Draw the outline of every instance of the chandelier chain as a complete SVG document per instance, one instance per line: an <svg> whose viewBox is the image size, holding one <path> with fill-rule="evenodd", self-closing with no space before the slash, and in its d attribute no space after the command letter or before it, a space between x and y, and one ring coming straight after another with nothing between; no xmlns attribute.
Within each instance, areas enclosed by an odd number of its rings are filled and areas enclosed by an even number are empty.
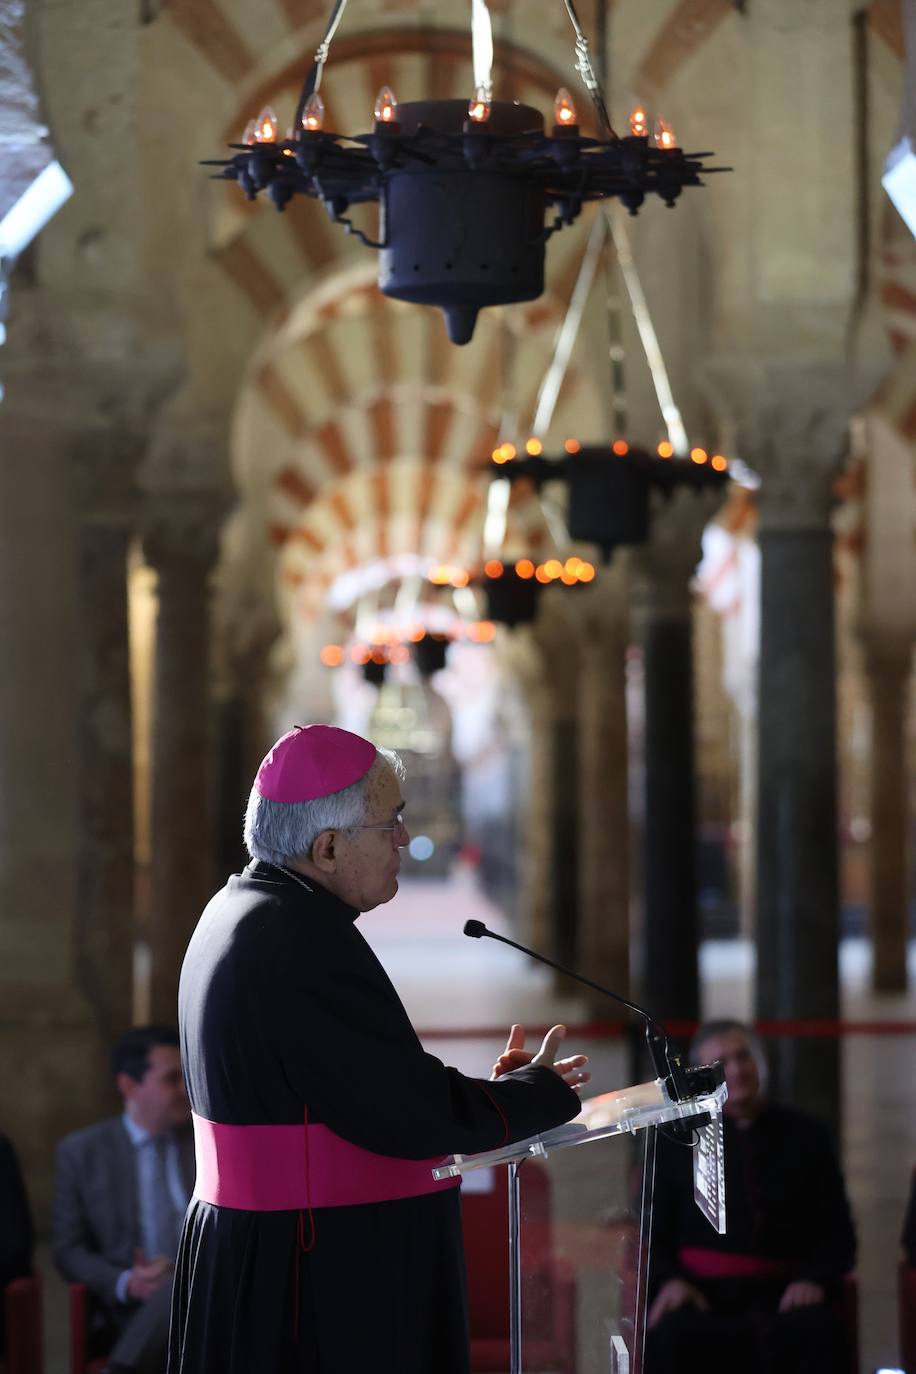
<svg viewBox="0 0 916 1374"><path fill-rule="evenodd" d="M579 73L596 109L602 127L613 140L617 136L611 125L601 82L596 75L592 65L588 42L574 7L572 0L564 0L564 4L575 32L576 69Z"/></svg>
<svg viewBox="0 0 916 1374"><path fill-rule="evenodd" d="M313 63L306 78L298 103L293 127L297 130L300 126L305 107L311 95L318 92L320 88L323 69L329 55L330 46L347 4L347 0L337 0L330 17L324 35L315 52Z"/></svg>

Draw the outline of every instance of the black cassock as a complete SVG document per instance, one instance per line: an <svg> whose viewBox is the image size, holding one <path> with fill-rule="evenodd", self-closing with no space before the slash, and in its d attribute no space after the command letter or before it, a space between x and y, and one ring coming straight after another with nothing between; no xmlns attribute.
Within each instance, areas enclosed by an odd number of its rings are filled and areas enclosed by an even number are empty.
<svg viewBox="0 0 916 1374"><path fill-rule="evenodd" d="M192 1110L205 1119L229 1125L296 1125L307 1119L376 1154L416 1160L487 1150L567 1121L580 1110L577 1095L550 1069L527 1067L491 1083L470 1079L424 1052L389 978L354 924L358 913L322 889L269 864L254 862L232 879L207 907L190 942L181 973L179 1015L183 1061ZM176 1266L168 1374L465 1374L468 1369L465 1283L458 1188L400 1200L314 1209L311 1218L297 1211L243 1211L191 1199Z"/></svg>

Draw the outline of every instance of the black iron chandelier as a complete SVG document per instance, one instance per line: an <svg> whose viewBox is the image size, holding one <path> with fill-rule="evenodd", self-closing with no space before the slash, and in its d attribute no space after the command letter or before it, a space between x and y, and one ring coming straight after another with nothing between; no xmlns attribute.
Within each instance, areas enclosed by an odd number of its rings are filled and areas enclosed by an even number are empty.
<svg viewBox="0 0 916 1374"><path fill-rule="evenodd" d="M491 452L492 474L496 479L524 480L539 490L549 482L563 482L568 488L568 507L564 523L571 540L598 545L606 561L619 545L640 545L648 540L651 525L650 494L654 489L667 499L678 487L700 492L725 488L730 480L728 459L696 445L685 455L677 456L670 441L661 441L654 453L619 438L608 445L590 445L568 438L563 457L545 457L539 439L528 440L523 457L512 444L502 444Z"/></svg>
<svg viewBox="0 0 916 1374"><path fill-rule="evenodd" d="M574 222L587 202L617 198L634 215L649 194L672 206L685 186L702 185L701 174L728 169L703 166L709 152L687 154L678 146L670 125L660 118L652 129L645 110L638 106L630 116L628 135L620 138L611 127L601 87L593 71L586 41L571 0L563 0L576 32L576 65L597 111L601 138L581 136L573 100L564 87L556 95L553 127L547 132L541 112L533 107L491 98L492 36L485 0L471 0L476 92L470 101L443 99L398 104L387 85L378 94L373 132L350 137L325 130L320 84L331 41L347 1L338 0L301 94L292 128L280 139L277 117L268 107L249 126L230 158L204 164L221 168L216 179L236 181L250 200L265 192L281 212L296 194L320 200L333 221L380 253L379 288L388 297L442 307L452 343L469 342L481 307L537 299L544 291L544 245L555 231ZM369 202L379 202L379 239L370 239L349 217L350 207Z"/></svg>

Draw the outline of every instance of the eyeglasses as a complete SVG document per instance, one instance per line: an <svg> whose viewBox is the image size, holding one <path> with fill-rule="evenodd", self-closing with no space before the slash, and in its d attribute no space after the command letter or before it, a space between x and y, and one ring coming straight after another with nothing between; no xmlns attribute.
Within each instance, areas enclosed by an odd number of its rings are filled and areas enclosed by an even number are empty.
<svg viewBox="0 0 916 1374"><path fill-rule="evenodd" d="M372 830L392 832L400 831L405 828L404 818L402 813L398 813L393 821L390 821L346 827L349 830Z"/></svg>

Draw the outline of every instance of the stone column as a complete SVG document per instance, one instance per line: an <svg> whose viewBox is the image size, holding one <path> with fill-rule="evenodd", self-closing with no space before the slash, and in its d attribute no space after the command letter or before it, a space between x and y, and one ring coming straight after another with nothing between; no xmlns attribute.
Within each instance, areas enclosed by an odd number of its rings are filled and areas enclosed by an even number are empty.
<svg viewBox="0 0 916 1374"><path fill-rule="evenodd" d="M912 642L908 637L899 639L872 634L865 641L865 669L872 710L870 793L869 890L870 921L873 950L873 986L877 992L904 993L907 988L908 886L907 839L908 823L906 719L912 661Z"/></svg>
<svg viewBox="0 0 916 1374"><path fill-rule="evenodd" d="M157 573L157 613L153 705L150 908L147 935L150 950L151 1008L155 1021L176 1022L178 974L187 944L202 909L214 890L213 825L210 790L211 756L209 576L216 556L223 501L216 491L177 490L169 494L159 493L148 503L143 544L146 557Z"/></svg>
<svg viewBox="0 0 916 1374"><path fill-rule="evenodd" d="M759 712L757 855L757 1016L765 1022L834 1021L839 1015L838 954L839 923L833 538L830 522L833 481L846 448L846 414L835 388L813 368L782 388L769 387L773 401L759 412L748 458L760 473L761 625ZM782 1034L772 1040L771 1078L774 1098L817 1113L838 1128L840 1047L835 1035Z"/></svg>
<svg viewBox="0 0 916 1374"><path fill-rule="evenodd" d="M578 959L579 911L578 894L579 840L579 724L577 710L578 643L569 618L570 605L563 597L564 588L552 588L544 594L535 632L543 656L548 757L547 804L551 860L549 880L549 953L558 961L574 967Z"/></svg>
<svg viewBox="0 0 916 1374"><path fill-rule="evenodd" d="M133 770L127 590L128 553L135 515L134 480L140 442L126 430L80 436L74 447L74 465L81 516L78 540L81 648L80 660L79 771L80 838L77 883L75 956L81 983L96 1004L105 1041L110 1045L131 1022L134 940L134 837Z"/></svg>
<svg viewBox="0 0 916 1374"><path fill-rule="evenodd" d="M628 635L627 583L624 560L617 558L593 587L573 593L589 599L583 615L580 646L579 715L579 894L578 966L588 976L624 996L628 996L630 923L628 764L625 664ZM627 1019L629 1013L598 994L586 993L592 1013L601 1020Z"/></svg>
<svg viewBox="0 0 916 1374"><path fill-rule="evenodd" d="M645 721L644 728L645 812L643 823L643 1003L652 1014L667 1022L694 1022L699 1016L698 942L699 938L696 861L696 833L691 580L700 559L702 532L721 500L721 493L679 489L667 500L654 500L650 541L633 552L637 625L644 658Z"/></svg>
<svg viewBox="0 0 916 1374"><path fill-rule="evenodd" d="M520 940L548 954L552 946L552 907L550 887L554 858L551 786L552 763L551 694L545 679L546 667L541 653L529 627L514 631L504 649L506 669L518 675L527 710L528 730L527 793L521 800L523 841L520 865L523 887L520 909Z"/></svg>
<svg viewBox="0 0 916 1374"><path fill-rule="evenodd" d="M575 964L578 917L578 795L576 689L578 647L555 588L544 593L538 619L528 632L516 632L520 642L514 660L521 666L524 645L523 681L528 701L531 724L529 796L525 866L526 878L527 939L540 951L564 963Z"/></svg>
<svg viewBox="0 0 916 1374"><path fill-rule="evenodd" d="M247 861L242 834L242 819L250 788L260 762L273 740L265 706L270 688L271 651L282 632L274 607L236 597L231 606L223 604L215 618L216 656L220 662L213 706L216 721L215 762L215 854L218 876L238 871ZM309 719L332 718L310 712Z"/></svg>
<svg viewBox="0 0 916 1374"><path fill-rule="evenodd" d="M0 621L0 818L0 1075L15 1088L4 1102L4 1124L22 1157L36 1214L44 1224L50 1199L54 1144L63 1134L109 1112L115 1104L106 1062L110 1041L130 1020L132 911L132 824L129 684L126 669L126 549L136 428L121 429L116 419L125 398L124 378L110 367L76 363L65 310L25 298L28 312L4 353L5 398L0 408Z"/></svg>
<svg viewBox="0 0 916 1374"><path fill-rule="evenodd" d="M870 929L873 947L873 986L876 992L905 992L907 984L906 948L908 896L908 803L906 778L908 693L913 645L916 640L916 545L913 538L912 444L901 428L899 396L908 396L912 387L908 386L890 386L881 396L882 409L870 408L855 432L860 441L864 475L861 511L863 543L856 613L857 628L863 647L864 676L871 705L869 888Z"/></svg>

